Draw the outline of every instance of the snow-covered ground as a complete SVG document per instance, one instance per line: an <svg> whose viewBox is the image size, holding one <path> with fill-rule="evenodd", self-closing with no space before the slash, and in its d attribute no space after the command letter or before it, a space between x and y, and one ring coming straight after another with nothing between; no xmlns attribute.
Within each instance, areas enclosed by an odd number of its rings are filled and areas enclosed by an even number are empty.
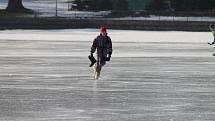
<svg viewBox="0 0 215 121"><path fill-rule="evenodd" d="M190 16L186 17L182 17L168 16L158 16L152 15L149 17L127 17L117 18L113 18L113 20L152 20L156 21L154 20L159 21L215 21L215 17L194 17Z"/></svg>
<svg viewBox="0 0 215 121"><path fill-rule="evenodd" d="M88 67L89 63L88 57L93 38L98 34L98 30L94 29L73 29L71 30L10 30L0 31L0 121L104 121L202 121L215 121L215 77L215 59L212 55L215 51L214 47L207 45L207 42L211 42L213 39L211 34L207 32L153 31L107 30L112 39L114 52L110 62L103 68L101 80L93 80L93 73L92 69Z"/></svg>

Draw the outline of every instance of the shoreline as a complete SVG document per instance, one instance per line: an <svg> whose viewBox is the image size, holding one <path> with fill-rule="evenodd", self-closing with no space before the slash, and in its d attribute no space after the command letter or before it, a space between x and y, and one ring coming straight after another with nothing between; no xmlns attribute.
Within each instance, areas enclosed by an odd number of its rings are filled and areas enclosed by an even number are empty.
<svg viewBox="0 0 215 121"><path fill-rule="evenodd" d="M201 21L163 21L143 20L114 20L102 18L98 18L78 19L58 18L53 18L55 17L49 18L33 18L27 17L23 18L19 17L7 17L9 18L2 17L0 20L0 30L11 29L66 29L87 28L99 28L99 26L103 25L110 29L134 30L150 30L171 31L209 31L208 26L210 24L215 24L215 22Z"/></svg>

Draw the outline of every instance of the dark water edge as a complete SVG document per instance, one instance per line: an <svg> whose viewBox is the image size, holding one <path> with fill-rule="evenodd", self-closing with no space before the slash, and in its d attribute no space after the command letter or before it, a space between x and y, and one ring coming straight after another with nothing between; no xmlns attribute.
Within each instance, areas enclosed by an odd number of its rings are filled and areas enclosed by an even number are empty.
<svg viewBox="0 0 215 121"><path fill-rule="evenodd" d="M76 19L63 18L57 17L58 18L53 17L49 18L42 18L22 17L0 17L0 28L1 30L8 29L63 29L84 28L97 28L102 25L107 26L107 28L111 29L115 29L136 30L151 30L172 31L209 31L208 26L209 24L213 24L214 22L193 21L159 21L139 20L113 20L104 18L100 18L82 19L84 18Z"/></svg>

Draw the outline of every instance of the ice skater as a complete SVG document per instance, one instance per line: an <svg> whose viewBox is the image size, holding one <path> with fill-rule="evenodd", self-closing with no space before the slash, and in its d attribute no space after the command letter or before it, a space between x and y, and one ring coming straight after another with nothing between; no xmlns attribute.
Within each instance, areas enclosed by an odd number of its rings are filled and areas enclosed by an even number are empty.
<svg viewBox="0 0 215 121"><path fill-rule="evenodd" d="M100 33L94 40L91 48L90 55L88 56L91 62L90 67L92 67L93 65L95 74L95 79L98 79L100 76L101 71L102 67L106 64L106 61L110 61L113 49L112 51L112 42L110 37L108 36L107 35L107 31L105 27L100 27L99 32L100 30ZM93 53L95 53L96 51L96 58L94 58Z"/></svg>
<svg viewBox="0 0 215 121"><path fill-rule="evenodd" d="M209 27L210 31L212 32L213 36L214 39L212 43L207 43L210 45L214 45L215 43L215 25L210 24Z"/></svg>

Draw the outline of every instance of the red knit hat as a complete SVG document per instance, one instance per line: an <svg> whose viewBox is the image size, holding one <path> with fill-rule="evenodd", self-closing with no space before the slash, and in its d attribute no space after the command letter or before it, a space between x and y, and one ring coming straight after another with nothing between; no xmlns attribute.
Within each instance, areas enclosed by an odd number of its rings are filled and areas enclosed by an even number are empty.
<svg viewBox="0 0 215 121"><path fill-rule="evenodd" d="M99 30L102 34L104 31L106 34L107 31L105 27L103 25L102 28L101 26Z"/></svg>

